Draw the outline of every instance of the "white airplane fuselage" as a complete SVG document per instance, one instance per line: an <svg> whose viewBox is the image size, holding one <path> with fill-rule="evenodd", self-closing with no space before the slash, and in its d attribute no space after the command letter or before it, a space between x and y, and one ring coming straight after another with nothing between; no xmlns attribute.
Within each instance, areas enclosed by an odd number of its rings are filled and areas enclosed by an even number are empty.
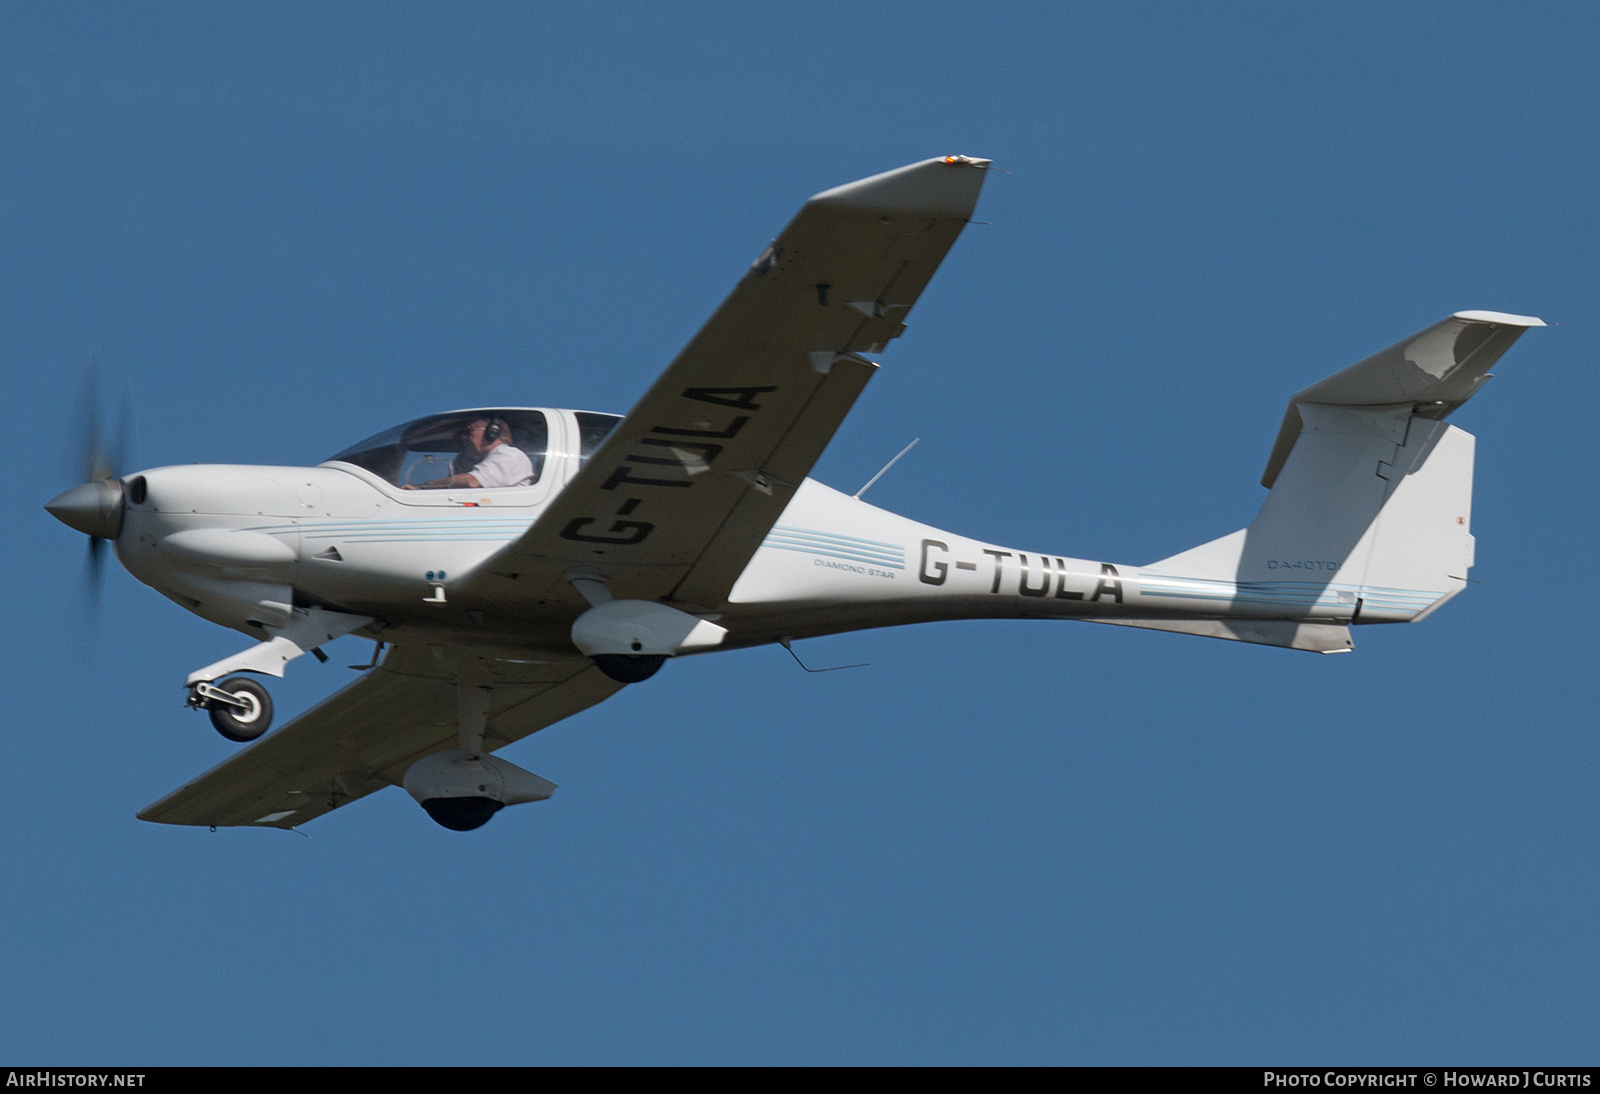
<svg viewBox="0 0 1600 1094"><path fill-rule="evenodd" d="M259 638L308 605L374 619L370 637L520 648L541 659L581 660L568 631L585 606L568 588L550 598L542 612L501 615L493 603L462 603L450 591L524 533L579 468L571 445L552 444L544 475L532 488L405 491L362 468L338 462L316 467L194 465L154 468L125 478L131 484L115 549L123 565L141 581L206 619ZM1133 566L995 546L908 520L807 478L746 568L720 612L704 614L728 630L722 649L866 628L957 618L1228 619L1348 624L1359 608L1314 560L1281 559L1284 580L1265 590L1256 583L1174 578ZM1363 623L1413 619L1440 598L1365 610ZM571 422L567 411L547 411L553 422Z"/></svg>

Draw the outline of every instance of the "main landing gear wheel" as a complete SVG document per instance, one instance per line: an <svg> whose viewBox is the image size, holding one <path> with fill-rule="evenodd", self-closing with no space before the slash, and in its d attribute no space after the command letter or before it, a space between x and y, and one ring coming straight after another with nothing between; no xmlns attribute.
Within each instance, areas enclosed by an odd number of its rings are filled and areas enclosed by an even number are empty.
<svg viewBox="0 0 1600 1094"><path fill-rule="evenodd" d="M273 715L273 703L265 687L246 677L236 677L213 684L217 690L227 694L235 703L214 699L206 704L213 727L226 739L241 743L256 740L270 727Z"/></svg>
<svg viewBox="0 0 1600 1094"><path fill-rule="evenodd" d="M628 684L641 682L653 676L665 662L666 655L594 654L592 658L596 665L606 676L620 683Z"/></svg>

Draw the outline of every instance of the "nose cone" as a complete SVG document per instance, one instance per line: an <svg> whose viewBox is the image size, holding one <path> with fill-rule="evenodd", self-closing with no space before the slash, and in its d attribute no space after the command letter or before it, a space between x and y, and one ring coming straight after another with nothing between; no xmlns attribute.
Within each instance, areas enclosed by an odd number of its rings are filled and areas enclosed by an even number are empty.
<svg viewBox="0 0 1600 1094"><path fill-rule="evenodd" d="M62 493L45 505L46 510L69 527L96 538L114 540L120 532L123 510L123 487L120 481L111 479L82 484Z"/></svg>

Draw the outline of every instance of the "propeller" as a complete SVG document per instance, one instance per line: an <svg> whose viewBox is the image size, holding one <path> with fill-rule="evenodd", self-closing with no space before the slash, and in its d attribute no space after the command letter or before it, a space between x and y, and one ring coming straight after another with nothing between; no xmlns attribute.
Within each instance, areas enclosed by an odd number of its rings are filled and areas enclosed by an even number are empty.
<svg viewBox="0 0 1600 1094"><path fill-rule="evenodd" d="M80 447L70 457L83 481L45 504L46 510L65 524L89 536L85 575L85 588L91 611L97 611L102 588L105 543L116 538L121 529L123 506L123 485L118 477L128 462L134 440L132 389L125 386L114 430L107 432L103 423L101 383L97 358L92 354L85 369L75 427L69 427L68 434Z"/></svg>

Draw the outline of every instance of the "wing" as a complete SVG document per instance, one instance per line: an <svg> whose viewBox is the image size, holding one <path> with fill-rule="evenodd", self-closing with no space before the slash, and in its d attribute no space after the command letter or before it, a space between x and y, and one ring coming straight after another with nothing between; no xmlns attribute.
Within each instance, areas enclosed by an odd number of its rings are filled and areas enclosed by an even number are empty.
<svg viewBox="0 0 1600 1094"><path fill-rule="evenodd" d="M390 784L399 786L408 767L422 756L454 746L456 738L455 664L436 661L426 647L395 647L382 665L248 748L138 813L139 819L170 824L292 828ZM484 659L495 685L485 741L486 749L494 750L598 703L621 688L586 661L539 664Z"/></svg>
<svg viewBox="0 0 1600 1094"><path fill-rule="evenodd" d="M708 610L721 603L877 367L858 354L879 351L904 330L904 318L972 215L988 161L951 157L928 160L813 196L744 276L730 296L527 533L467 580L451 599L480 599L498 610L575 598L563 576L577 568L605 577L615 597L671 601Z"/></svg>

